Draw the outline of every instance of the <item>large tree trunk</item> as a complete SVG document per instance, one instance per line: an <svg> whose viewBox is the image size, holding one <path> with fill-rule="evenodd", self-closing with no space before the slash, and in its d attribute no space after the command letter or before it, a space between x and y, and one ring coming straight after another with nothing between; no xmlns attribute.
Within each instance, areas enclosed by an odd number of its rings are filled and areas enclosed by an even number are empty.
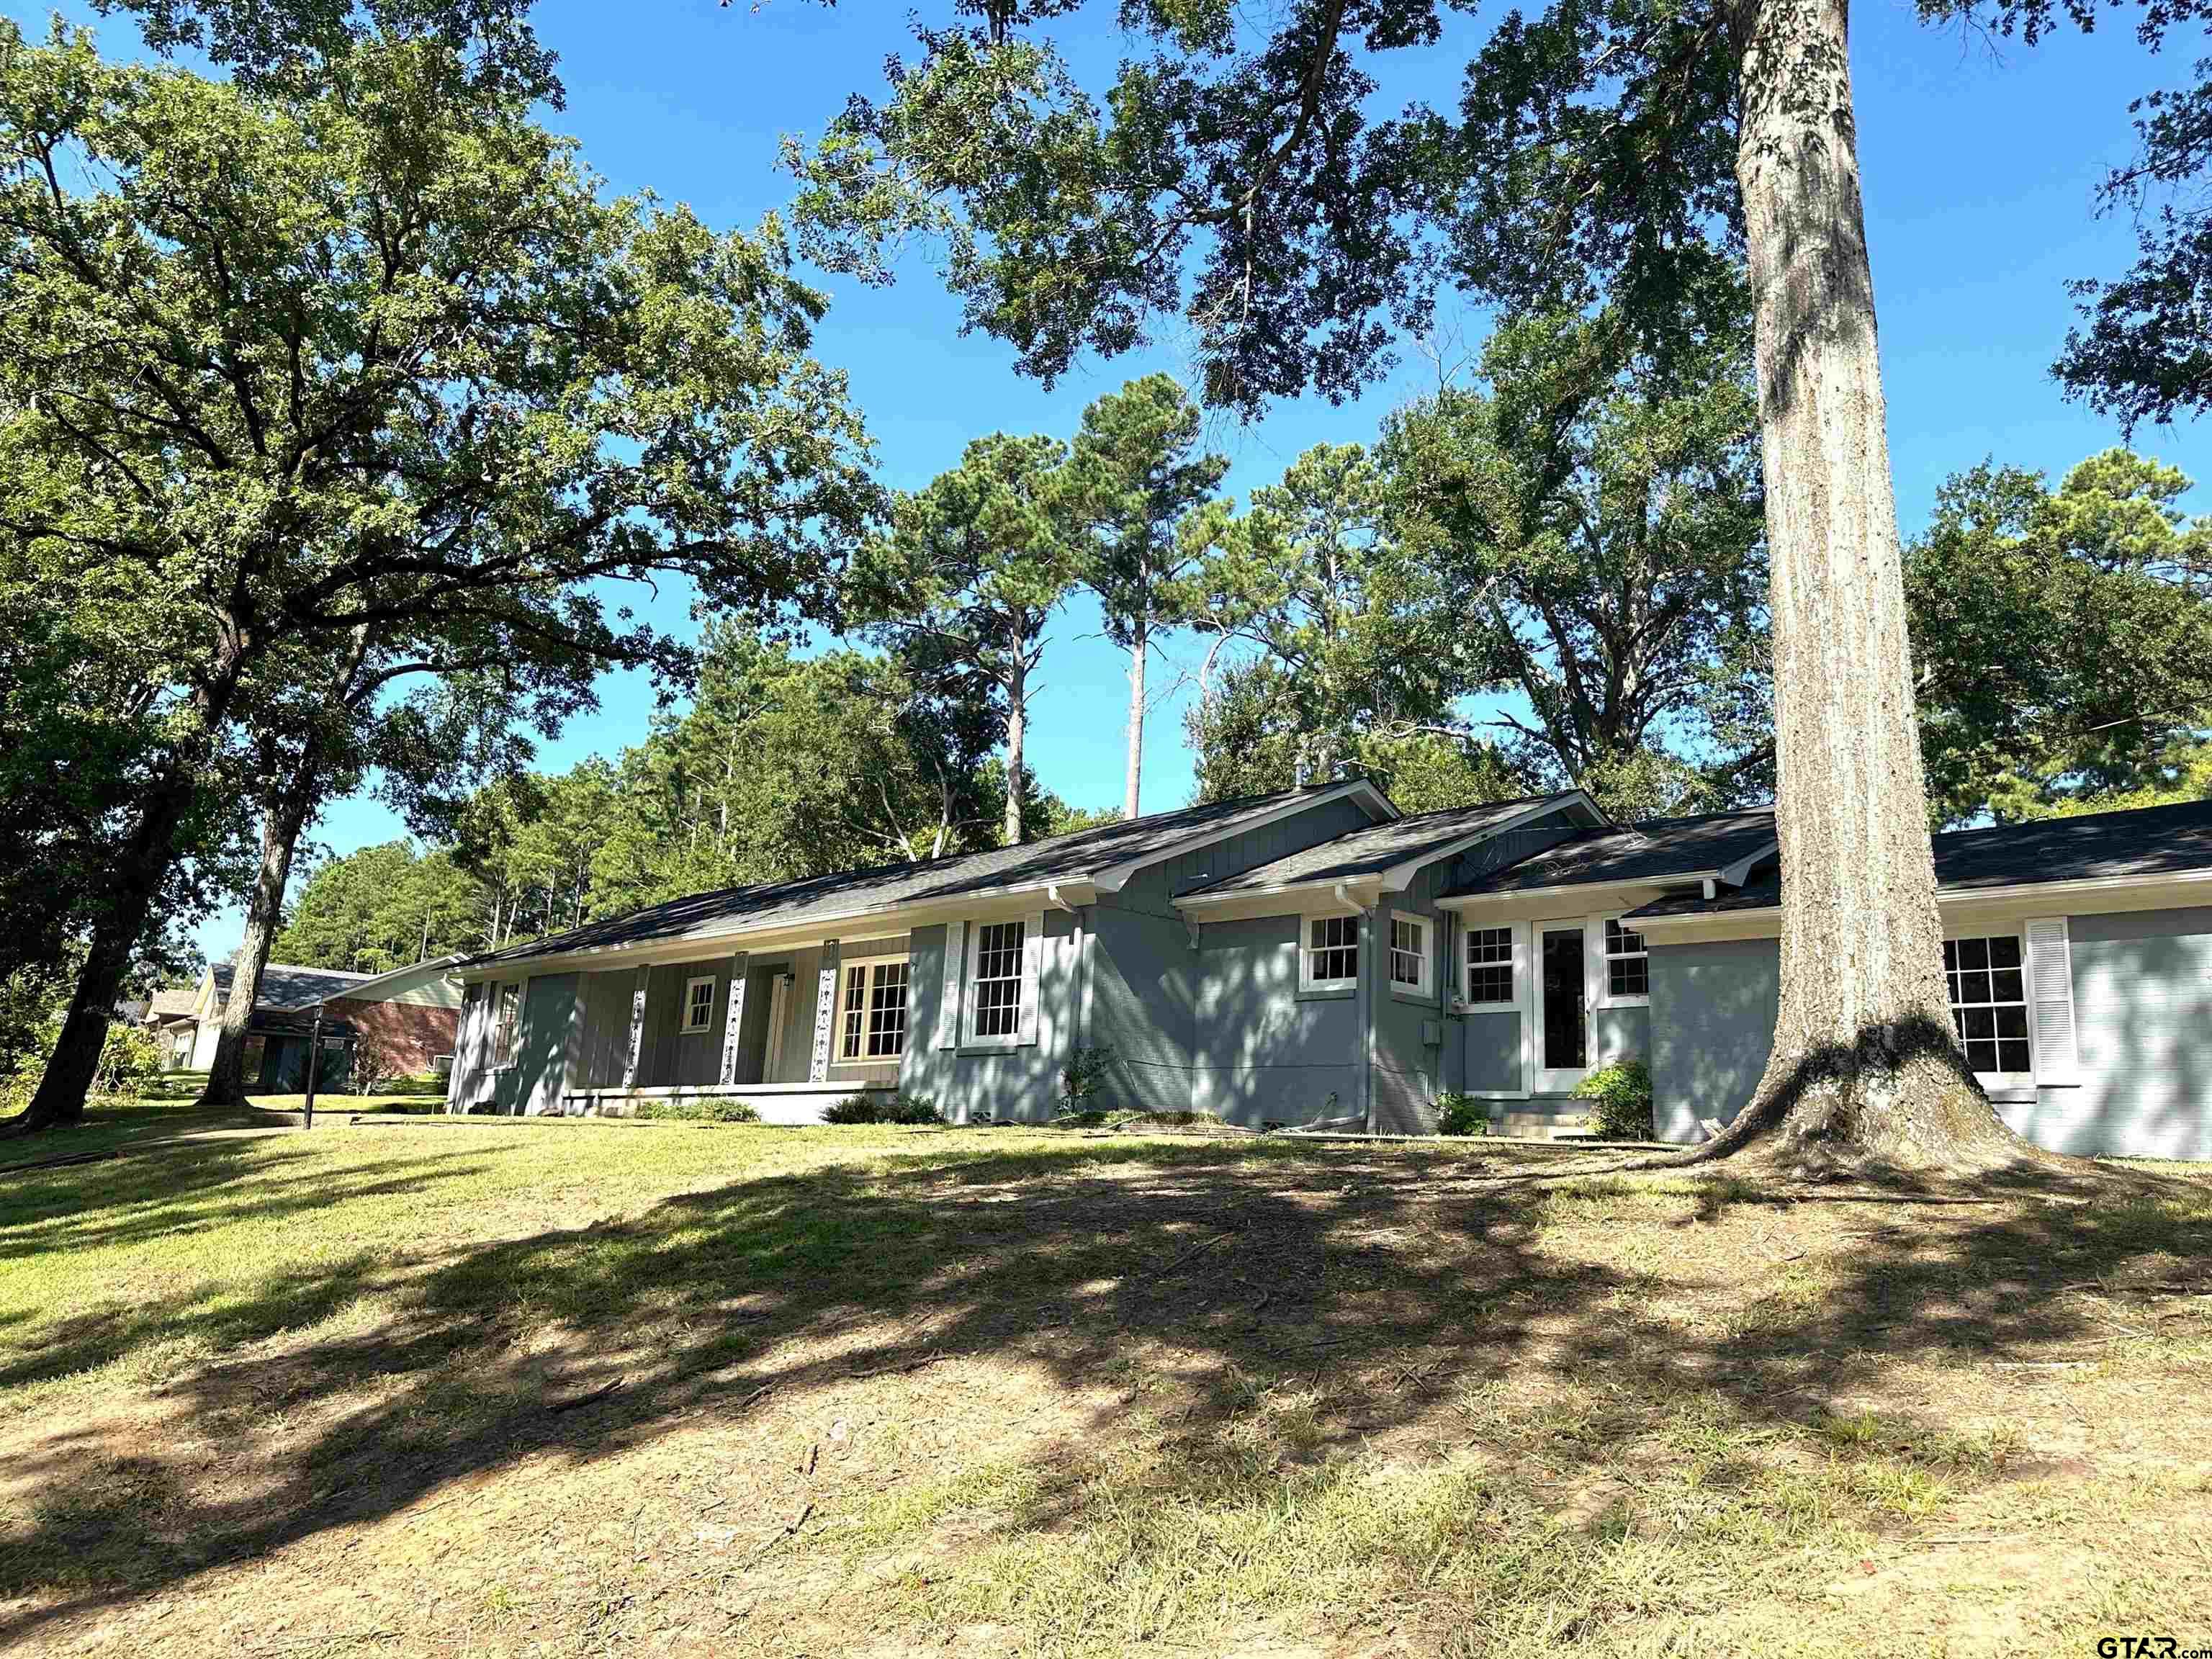
<svg viewBox="0 0 2212 1659"><path fill-rule="evenodd" d="M0 1128L0 1136L15 1136L79 1121L96 1075L112 1017L137 946L145 932L156 899L175 860L177 836L194 798L197 756L175 751L143 799L140 817L118 863L110 903L97 921L59 1036L29 1106Z"/></svg>
<svg viewBox="0 0 2212 1659"><path fill-rule="evenodd" d="M1008 714L1006 733L1006 774L1002 840L1009 846L1021 842L1023 829L1022 798L1024 763L1026 674L1018 670L1007 681Z"/></svg>
<svg viewBox="0 0 2212 1659"><path fill-rule="evenodd" d="M242 1063L246 1035L258 1000L258 988L281 916L283 901L299 836L313 806L318 783L316 744L310 739L293 770L271 800L263 817L260 861L245 916L244 935L234 962L232 984L220 1027L217 1047L203 1097L208 1103L244 1105Z"/></svg>
<svg viewBox="0 0 2212 1659"><path fill-rule="evenodd" d="M1874 1164L1973 1168L2020 1152L1966 1068L1953 1038L1941 968L1941 927L1927 820L1851 105L1845 0L1753 0L1747 10L1738 173L1748 228L1771 556L1782 892L1779 1014L1770 1064L1752 1103L1705 1151L1717 1157L1755 1146L1807 1171Z"/></svg>
<svg viewBox="0 0 2212 1659"><path fill-rule="evenodd" d="M1135 633L1130 650L1129 683L1130 686L1123 818L1134 819L1139 812L1148 635L1141 628Z"/></svg>

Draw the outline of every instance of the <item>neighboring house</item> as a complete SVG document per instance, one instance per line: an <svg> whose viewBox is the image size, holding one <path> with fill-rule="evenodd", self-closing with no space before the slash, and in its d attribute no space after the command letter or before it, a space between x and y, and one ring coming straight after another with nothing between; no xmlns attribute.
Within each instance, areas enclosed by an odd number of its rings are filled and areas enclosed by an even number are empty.
<svg viewBox="0 0 2212 1659"><path fill-rule="evenodd" d="M1049 1117L1061 1069L1079 1048L1111 1053L1102 1105L1212 1112L1231 1122L1429 1133L1442 1091L1482 1097L1501 1130L1543 1133L1578 1121L1587 1107L1571 1092L1593 1068L1635 1057L1652 1063L1660 1132L1688 1140L1741 1106L1762 1069L1774 1018L1778 880L1772 814L1756 811L1616 825L1580 791L1406 817L1364 779L1146 817L1012 848L688 897L460 963L465 1004L448 1108L529 1113L629 1113L645 1100L732 1095L776 1122L815 1121L828 1103L860 1091L926 1094L954 1121ZM1969 832L1936 838L1956 1017L1973 1058L2017 1127L2068 1150L2212 1157L2212 804Z"/></svg>
<svg viewBox="0 0 2212 1659"><path fill-rule="evenodd" d="M302 1087L317 1007L322 1010L323 1081L326 1085L352 1076L356 1060L376 1073L359 1079L364 1085L383 1077L431 1073L454 1052L461 994L447 976L458 958L450 957L374 975L270 963L265 966L246 1037L246 1068L250 1088L288 1093ZM232 963L210 964L195 987L157 992L144 1018L171 1068L207 1069L211 1063L234 975Z"/></svg>

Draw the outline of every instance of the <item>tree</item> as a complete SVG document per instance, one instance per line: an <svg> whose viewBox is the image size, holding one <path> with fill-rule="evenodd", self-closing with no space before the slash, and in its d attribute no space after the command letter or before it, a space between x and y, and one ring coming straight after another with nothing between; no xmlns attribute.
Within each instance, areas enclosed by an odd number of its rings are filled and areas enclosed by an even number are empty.
<svg viewBox="0 0 2212 1659"><path fill-rule="evenodd" d="M1130 689L1123 818L1139 815L1147 662L1158 635L1190 620L1201 594L1188 579L1205 556L1222 517L1201 512L1228 470L1226 457L1199 452L1200 412L1172 378L1157 374L1131 382L1087 407L1070 459L1091 544L1082 580L1098 596L1108 637L1128 654Z"/></svg>
<svg viewBox="0 0 2212 1659"><path fill-rule="evenodd" d="M1634 818L1720 804L1743 793L1746 757L1724 751L1715 696L1756 672L1767 582L1754 391L1750 383L1748 331L1733 273L1725 273L1659 350L1633 337L1617 313L1541 312L1503 325L1480 358L1487 392L1446 387L1390 417L1376 456L1390 483L1394 528L1415 561L1442 570L1486 662L1482 677L1526 698L1534 724L1504 712L1521 771L1554 787L1583 787L1618 817Z"/></svg>
<svg viewBox="0 0 2212 1659"><path fill-rule="evenodd" d="M461 951L490 948L483 893L446 848L423 851L405 840L369 846L319 864L307 875L273 945L272 957L289 963L349 971L380 972Z"/></svg>
<svg viewBox="0 0 2212 1659"><path fill-rule="evenodd" d="M991 695L1003 700L1006 735L1002 839L1010 845L1023 840L1028 709L1048 636L1045 629L1083 568L1078 529L1083 503L1065 446L1048 437L998 434L969 443L958 465L896 503L890 532L871 544L860 563L853 608L933 694L960 701Z"/></svg>
<svg viewBox="0 0 2212 1659"><path fill-rule="evenodd" d="M1984 464L1946 483L1929 529L1907 549L1905 579L1920 669L1919 702L1933 819L1956 824L1990 812L2001 819L2039 815L2070 799L2107 799L2157 787L2169 777L2177 745L2186 746L2212 721L2212 517L2191 520L2172 505L2193 486L2182 472L2122 449L2085 459L2052 491L2041 474Z"/></svg>
<svg viewBox="0 0 2212 1659"><path fill-rule="evenodd" d="M1255 489L1247 511L1219 531L1218 549L1194 579L1202 597L1193 615L1214 636L1200 677L1200 701L1189 719L1204 792L1212 799L1325 779L1384 746L1425 735L1456 744L1475 741L1452 716L1452 703L1474 684L1468 637L1449 585L1390 532L1386 479L1361 446L1318 446L1297 458L1279 484Z"/></svg>
<svg viewBox="0 0 2212 1659"><path fill-rule="evenodd" d="M364 38L301 77L263 85L102 62L82 33L32 46L9 24L0 39L0 520L11 561L64 588L130 580L173 609L181 635L155 698L165 717L108 866L108 891L53 1059L21 1128L65 1121L81 1111L107 1007L183 848L206 770L283 661L317 661L356 628L504 635L681 672L684 648L610 611L600 582L679 574L737 611L827 602L832 561L874 500L842 382L805 356L819 299L789 279L775 234L716 236L686 212L605 196L569 146L532 123L521 93L478 80L450 49L428 42Z"/></svg>
<svg viewBox="0 0 2212 1659"><path fill-rule="evenodd" d="M1844 0L1553 0L1541 14L1508 13L1471 63L1456 116L1420 108L1370 125L1371 61L1440 36L1437 0L1301 0L1251 41L1231 0L1122 4L1118 15L1159 49L1125 58L1110 95L1095 100L1065 67L1048 35L1075 0L989 7L977 27L918 27L921 61L893 64L888 99L853 100L810 153L793 147L805 244L820 257L865 272L893 236L938 234L971 320L1015 343L1025 368L1050 378L1086 349L1110 355L1141 341L1151 318L1180 307L1194 332L1207 402L1244 408L1310 386L1339 396L1386 371L1392 331L1425 320L1439 275L1517 311L1605 301L1655 342L1717 257L1745 259L1752 293L1771 586L1778 827L1784 854L1779 1012L1767 1074L1711 1157L1759 1145L1794 1169L1889 1164L1966 1168L2027 1155L1968 1074L1950 1036L1860 183ZM2037 33L2063 16L2087 28L2102 11L2089 0L1920 0L1923 16ZM2150 35L2196 9L2146 0Z"/></svg>
<svg viewBox="0 0 2212 1659"><path fill-rule="evenodd" d="M2107 283L2088 278L2073 284L2086 325L2071 330L2054 372L2069 393L2118 420L2130 434L2145 419L2169 424L2178 415L2200 415L2212 408L2212 57L2196 64L2197 85L2180 91L2154 91L2135 105L2139 154L2130 165L2112 170L2100 190L2104 209L2129 210L2137 228L2140 256L2124 277Z"/></svg>

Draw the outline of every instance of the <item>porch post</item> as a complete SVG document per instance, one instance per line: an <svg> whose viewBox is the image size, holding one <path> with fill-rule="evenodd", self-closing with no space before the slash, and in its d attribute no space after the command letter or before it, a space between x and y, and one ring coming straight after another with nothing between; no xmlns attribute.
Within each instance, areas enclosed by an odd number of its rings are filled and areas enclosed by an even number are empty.
<svg viewBox="0 0 2212 1659"><path fill-rule="evenodd" d="M840 942L833 939L823 942L821 964L817 977L817 993L814 1034L809 1074L810 1081L825 1082L831 1057L837 980L840 970Z"/></svg>
<svg viewBox="0 0 2212 1659"><path fill-rule="evenodd" d="M740 950L732 955L728 969L730 985L718 1079L724 1085L733 1085L739 1048L739 1039L745 1000L748 953Z"/></svg>
<svg viewBox="0 0 2212 1659"><path fill-rule="evenodd" d="M651 970L650 966L641 966L637 969L633 995L626 1063L623 1077L623 1088L627 1091L635 1087L646 1019L647 990Z"/></svg>

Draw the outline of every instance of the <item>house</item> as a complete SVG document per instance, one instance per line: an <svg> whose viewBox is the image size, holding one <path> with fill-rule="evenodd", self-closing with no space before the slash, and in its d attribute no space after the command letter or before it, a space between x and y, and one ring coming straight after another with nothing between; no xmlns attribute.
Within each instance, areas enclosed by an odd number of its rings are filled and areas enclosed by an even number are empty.
<svg viewBox="0 0 2212 1659"><path fill-rule="evenodd" d="M1101 1104L1213 1113L1231 1122L1416 1133L1433 1130L1441 1091L1480 1096L1502 1132L1547 1134L1580 1121L1573 1089L1593 1068L1634 1057L1652 1065L1660 1132L1686 1140L1741 1108L1761 1073L1774 1018L1779 884L1773 815L1762 810L1617 824L1579 791L1407 817L1365 779L1206 805L980 854L693 896L459 963L465 1001L449 1109L623 1115L646 1101L731 1095L777 1122L805 1122L854 1092L926 1094L954 1121L1048 1117L1062 1067L1082 1049L1111 1055ZM2017 1127L2068 1151L2212 1157L2212 803L1965 832L1936 838L1955 1018L1969 1054Z"/></svg>
<svg viewBox="0 0 2212 1659"><path fill-rule="evenodd" d="M374 1070L359 1079L431 1073L454 1053L461 994L446 976L459 958L450 957L374 975L271 963L264 967L246 1038L246 1069L251 1088L285 1093L301 1088L318 1008L322 1012L321 1038L326 1052L321 1085L331 1087L364 1066ZM144 1018L171 1068L206 1069L210 1066L234 973L233 963L211 963L194 986L156 992Z"/></svg>

